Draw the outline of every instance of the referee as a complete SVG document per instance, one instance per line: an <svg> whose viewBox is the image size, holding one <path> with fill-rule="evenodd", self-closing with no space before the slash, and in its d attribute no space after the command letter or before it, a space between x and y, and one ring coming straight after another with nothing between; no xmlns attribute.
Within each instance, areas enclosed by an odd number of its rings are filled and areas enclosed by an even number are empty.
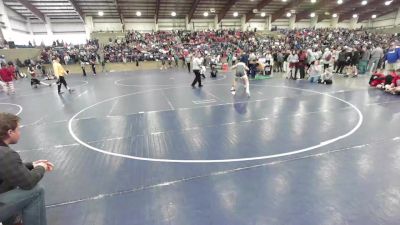
<svg viewBox="0 0 400 225"><path fill-rule="evenodd" d="M58 90L58 94L62 94L64 92L61 92L61 87L63 84L65 88L71 93L73 92L73 89L69 88L67 85L67 83L64 77L64 75L68 74L61 65L60 62L60 60L58 56L56 56L53 60L53 67L54 73L57 78Z"/></svg>

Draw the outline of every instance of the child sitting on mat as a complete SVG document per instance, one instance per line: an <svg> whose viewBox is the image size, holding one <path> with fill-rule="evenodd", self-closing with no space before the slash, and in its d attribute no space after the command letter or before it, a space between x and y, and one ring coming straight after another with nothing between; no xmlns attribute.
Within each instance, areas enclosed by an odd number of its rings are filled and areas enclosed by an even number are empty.
<svg viewBox="0 0 400 225"><path fill-rule="evenodd" d="M319 83L326 84L332 84L332 80L333 76L332 68L330 67L328 67L321 75L321 77L319 81Z"/></svg>

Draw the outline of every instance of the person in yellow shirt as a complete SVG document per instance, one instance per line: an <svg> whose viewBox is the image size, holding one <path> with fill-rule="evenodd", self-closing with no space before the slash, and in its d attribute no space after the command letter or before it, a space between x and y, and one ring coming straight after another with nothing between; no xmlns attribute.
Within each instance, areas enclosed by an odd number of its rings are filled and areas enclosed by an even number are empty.
<svg viewBox="0 0 400 225"><path fill-rule="evenodd" d="M65 79L64 76L68 74L68 71L65 71L65 70L60 63L60 60L58 56L56 56L53 60L53 70L55 75L57 79L58 90L58 94L62 94L64 92L61 92L61 87L63 84L65 88L71 93L73 92L73 89L69 88Z"/></svg>

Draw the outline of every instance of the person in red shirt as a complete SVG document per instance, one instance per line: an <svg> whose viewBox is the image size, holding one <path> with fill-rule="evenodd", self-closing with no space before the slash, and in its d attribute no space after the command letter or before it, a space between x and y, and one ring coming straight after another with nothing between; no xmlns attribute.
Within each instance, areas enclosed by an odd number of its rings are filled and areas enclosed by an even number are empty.
<svg viewBox="0 0 400 225"><path fill-rule="evenodd" d="M8 95L16 93L15 92L13 81L14 75L10 72L5 63L1 63L0 76L0 78L2 82L3 89Z"/></svg>
<svg viewBox="0 0 400 225"><path fill-rule="evenodd" d="M378 69L377 72L374 73L371 77L369 83L370 86L373 87L382 88L383 85L384 87L385 81L385 75L380 71L382 70Z"/></svg>
<svg viewBox="0 0 400 225"><path fill-rule="evenodd" d="M15 80L19 79L18 78L18 76L16 74L16 69L12 62L9 62L8 64L8 68L7 68L12 75L13 75Z"/></svg>
<svg viewBox="0 0 400 225"><path fill-rule="evenodd" d="M390 85L389 84L385 86L385 91L394 94L399 94L400 92L400 75L396 74L394 71L389 74L392 76L392 81Z"/></svg>

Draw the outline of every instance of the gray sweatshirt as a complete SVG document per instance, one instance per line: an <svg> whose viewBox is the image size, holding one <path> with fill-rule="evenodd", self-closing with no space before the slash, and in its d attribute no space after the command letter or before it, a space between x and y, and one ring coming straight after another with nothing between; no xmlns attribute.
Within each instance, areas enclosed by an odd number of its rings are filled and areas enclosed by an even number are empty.
<svg viewBox="0 0 400 225"><path fill-rule="evenodd" d="M375 48L373 51L372 49L371 56L371 60L372 58L376 59L379 59L384 57L383 50L381 47L379 47Z"/></svg>

